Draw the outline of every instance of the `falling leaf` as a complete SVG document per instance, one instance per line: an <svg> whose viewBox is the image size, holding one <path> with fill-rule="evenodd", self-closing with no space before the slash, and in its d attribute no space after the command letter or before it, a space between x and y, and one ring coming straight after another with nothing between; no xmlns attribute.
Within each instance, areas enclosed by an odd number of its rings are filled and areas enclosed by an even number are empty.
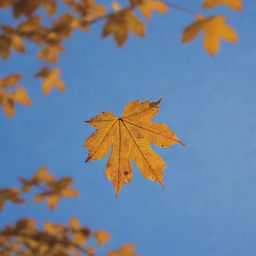
<svg viewBox="0 0 256 256"><path fill-rule="evenodd" d="M203 4L202 5L203 8L207 8L206 9L215 7L219 5L224 5L231 9L238 11L242 11L243 7L241 0L204 0Z"/></svg>
<svg viewBox="0 0 256 256"><path fill-rule="evenodd" d="M208 17L198 16L196 21L187 27L183 32L182 40L180 40L184 43L188 42L192 40L202 32L204 33L203 38L203 46L206 51L211 55L214 55L219 49L220 45L219 40L223 39L229 42L236 42L237 40L237 36L235 30L231 27L229 25L225 24L225 16L214 16Z"/></svg>
<svg viewBox="0 0 256 256"><path fill-rule="evenodd" d="M103 230L99 230L95 232L94 231L94 236L96 240L98 245L100 245L100 246L104 244L108 241L110 240L110 235L107 231Z"/></svg>
<svg viewBox="0 0 256 256"><path fill-rule="evenodd" d="M112 34L117 45L120 47L124 44L128 37L128 32L130 31L134 34L139 37L143 37L145 34L145 26L143 22L138 19L130 9L124 9L120 11L110 15L106 21L103 28L102 33L102 37L104 37L108 36Z"/></svg>
<svg viewBox="0 0 256 256"><path fill-rule="evenodd" d="M119 250L113 251L108 252L108 256L138 256L138 255L134 253L134 247L135 249L134 245L131 244L127 244L122 246L118 249Z"/></svg>
<svg viewBox="0 0 256 256"><path fill-rule="evenodd" d="M183 144L177 138L175 134L164 124L160 123L152 123L151 119L158 113L160 100L156 102L151 102L147 101L143 102L136 100L129 103L124 109L121 119L109 112L102 112L86 122L97 129L82 145L88 149L88 156L86 162L93 160L102 159L106 154L111 146L112 149L106 167L106 175L112 183L115 189L117 197L119 191L124 184L130 182L132 178L132 172L130 160L133 160L144 177L159 182L162 186L162 171L165 167L164 161L154 152L150 146L152 144L162 147L168 147L177 143Z"/></svg>
<svg viewBox="0 0 256 256"><path fill-rule="evenodd" d="M59 74L60 76L61 72L59 69L53 69L51 70L46 67L44 67L34 76L37 77L41 77L44 79L41 86L41 90L44 95L49 94L49 93L54 85L56 87L59 92L64 91L64 84L61 79L60 81Z"/></svg>

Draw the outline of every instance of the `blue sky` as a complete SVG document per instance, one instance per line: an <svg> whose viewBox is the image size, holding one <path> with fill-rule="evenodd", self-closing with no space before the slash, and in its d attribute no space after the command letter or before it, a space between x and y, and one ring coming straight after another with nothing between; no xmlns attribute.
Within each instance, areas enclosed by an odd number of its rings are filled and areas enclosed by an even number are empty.
<svg viewBox="0 0 256 256"><path fill-rule="evenodd" d="M180 43L181 31L194 18L172 9L168 15L154 15L148 26L146 38L142 39L131 37L122 49L118 49L111 38L100 40L100 24L95 25L89 34L76 32L72 38L64 43L68 51L61 55L57 67L63 71L62 78L66 84L66 91L62 94L54 91L48 96L43 96L40 91L40 82L31 78L42 64L34 61L35 50L31 48L26 56L15 54L7 61L1 61L1 77L17 71L25 74L22 81L33 101L32 107L17 107L15 118L8 119L1 113L0 132L1 149L0 160L1 174L0 187L18 186L17 177L30 177L36 169L43 165L47 165L49 170L58 177L71 175L74 179L74 186L80 193L80 197L73 199L63 199L54 212L49 212L45 204L17 206L7 204L6 210L0 215L0 226L12 223L18 218L25 217L37 218L39 225L48 220L66 223L70 217L77 216L83 225L96 229L106 229L111 233L112 239L104 248L115 248L124 243L134 243L138 254L145 256L249 256L256 255L255 243L256 213L255 187L256 183L256 121L255 117L256 81L255 75L256 65L256 29L255 2L251 0L245 3L244 13L234 13L223 8L218 8L208 13L223 13L228 15L228 23L235 27L239 35L239 44L222 43L221 50L213 59L202 50L200 38L185 46ZM88 152L81 146L89 134L93 133L93 128L83 122L103 110L119 115L126 104L134 99L147 100L157 100L163 95L159 113L153 121L166 123L187 146L175 145L167 149L154 148L163 158L167 165L164 176L164 190L159 184L143 179L135 165L133 180L121 189L118 200L115 200L113 185L103 176L107 159L84 164ZM200 2L187 3L183 0L179 3L197 10ZM98 255L103 255L104 250L100 250Z"/></svg>

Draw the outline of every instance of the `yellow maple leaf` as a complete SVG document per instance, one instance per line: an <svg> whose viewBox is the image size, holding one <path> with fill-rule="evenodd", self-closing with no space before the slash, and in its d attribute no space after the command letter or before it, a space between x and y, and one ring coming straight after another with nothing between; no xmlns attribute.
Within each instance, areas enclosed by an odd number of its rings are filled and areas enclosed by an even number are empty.
<svg viewBox="0 0 256 256"><path fill-rule="evenodd" d="M203 47L210 55L214 55L219 49L220 45L220 39L223 39L229 42L237 42L237 35L234 29L225 23L225 16L221 16L214 16L208 17L198 16L196 21L184 29L181 42L185 43L192 40L202 32L204 33L203 38Z"/></svg>
<svg viewBox="0 0 256 256"><path fill-rule="evenodd" d="M219 5L224 5L231 9L238 11L242 11L243 7L241 0L204 0L203 4L202 5L203 8L207 8L206 9L215 7Z"/></svg>
<svg viewBox="0 0 256 256"><path fill-rule="evenodd" d="M102 37L104 37L108 36L112 34L117 45L120 47L124 44L128 37L128 32L132 32L134 34L139 37L143 37L145 34L145 26L143 22L138 19L130 9L125 9L120 11L119 11L110 15L106 21L106 22L103 27L102 33Z"/></svg>
<svg viewBox="0 0 256 256"><path fill-rule="evenodd" d="M102 159L106 154L111 146L112 148L106 167L106 175L110 180L115 188L116 196L123 185L131 181L132 177L132 172L130 160L133 160L145 178L159 182L162 186L162 171L165 167L165 162L151 149L150 144L154 144L160 147L168 147L177 143L183 144L177 138L175 134L169 129L167 125L160 123L152 123L151 119L158 113L160 100L156 102L152 102L148 101L142 102L135 100L126 105L123 111L121 119L109 112L102 112L86 122L97 129L92 135L88 137L83 146L88 149L88 156L86 162L93 160Z"/></svg>
<svg viewBox="0 0 256 256"><path fill-rule="evenodd" d="M44 79L41 86L41 90L44 95L48 95L54 85L59 92L64 91L64 84L61 79L60 81L59 74L60 76L61 72L59 69L54 69L50 70L49 68L45 67L44 67L34 76L37 77L41 77Z"/></svg>

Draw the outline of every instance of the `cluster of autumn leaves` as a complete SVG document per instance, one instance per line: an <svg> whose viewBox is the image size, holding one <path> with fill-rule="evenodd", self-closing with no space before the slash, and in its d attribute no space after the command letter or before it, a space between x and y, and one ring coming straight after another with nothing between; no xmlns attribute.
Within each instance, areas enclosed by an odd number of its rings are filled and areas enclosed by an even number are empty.
<svg viewBox="0 0 256 256"><path fill-rule="evenodd" d="M45 222L43 228L38 228L34 219L26 218L19 219L14 225L6 225L0 232L0 255L3 256L17 255L22 256L71 256L81 256L83 255L94 256L98 246L102 246L111 239L110 234L104 230L99 230L94 232L87 227L81 226L77 218L73 217L69 221L68 225ZM34 196L33 201L37 203L42 201L46 202L50 210L54 210L59 201L63 197L74 197L78 196L78 192L69 186L72 182L72 178L68 177L64 177L56 180L52 174L48 173L46 167L42 167L35 172L33 176L29 179L20 178L21 185L21 189L13 188L0 189L0 213L3 209L7 201L18 204L23 204L27 201L22 198L22 194L27 193L34 187L37 191ZM107 253L108 256L137 256L134 252L134 246L131 244L126 244L117 249ZM92 240L96 240L96 244Z"/></svg>
<svg viewBox="0 0 256 256"><path fill-rule="evenodd" d="M103 21L102 37L113 36L114 40L118 46L122 46L127 40L129 32L139 37L143 37L146 32L145 22L142 18L151 19L153 11L163 14L167 14L169 9L178 9L187 13L193 16L195 20L183 30L182 35L181 42L185 43L194 40L202 31L203 35L203 47L210 55L214 55L219 49L221 39L231 42L237 42L237 35L234 29L225 23L226 17L222 15L215 15L207 17L185 8L163 0L128 0L127 6L123 7L117 1L113 1L110 7L97 4L95 0L63 0L61 1L64 6L65 12L57 13L59 3L55 0L43 0L39 1L31 0L0 0L0 9L6 9L11 11L16 25L0 24L0 55L3 59L7 59L13 50L22 54L26 53L25 41L29 41L38 46L37 59L44 63L40 70L35 74L35 78L42 78L41 90L44 95L48 94L54 86L59 91L64 91L64 84L59 77L61 73L60 69L52 68L52 64L57 62L59 53L65 52L63 45L63 41L71 36L73 30L78 29L84 32L89 32L91 25L99 21ZM7 85L6 80L19 76L15 74L0 79L0 103L5 114L9 117L14 116L14 104L15 102L25 105L30 105L31 101L24 90L18 89L17 92L11 88L6 91L6 88L15 84ZM208 9L223 5L235 11L242 11L242 0L203 0L202 5L202 9ZM39 9L43 9L47 15L51 17L52 22L47 26L43 24L47 16L40 14Z"/></svg>

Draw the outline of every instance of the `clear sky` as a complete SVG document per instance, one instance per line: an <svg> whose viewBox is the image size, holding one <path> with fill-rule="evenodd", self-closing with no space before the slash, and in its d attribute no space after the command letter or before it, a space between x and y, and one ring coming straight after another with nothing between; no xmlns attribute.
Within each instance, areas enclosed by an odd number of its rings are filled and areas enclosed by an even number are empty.
<svg viewBox="0 0 256 256"><path fill-rule="evenodd" d="M212 59L202 50L200 38L185 46L180 43L181 31L194 17L171 9L169 15L154 15L148 26L146 38L142 39L132 37L123 48L118 49L111 38L100 40L100 24L95 25L88 35L77 31L72 38L64 43L68 51L61 55L57 66L63 70L62 78L66 84L66 91L62 94L54 91L48 96L43 96L40 91L40 82L31 78L42 64L34 61L35 51L31 48L25 56L14 54L9 61L0 61L0 72L2 76L18 71L25 75L22 81L33 101L32 107L18 107L15 117L10 120L0 113L0 164L1 172L0 187L18 186L17 177L30 177L36 169L43 165L47 165L50 171L58 177L70 175L74 178L74 186L80 193L80 197L73 199L63 199L54 212L49 212L45 204L17 206L7 204L6 210L0 214L0 226L15 222L16 218L27 217L36 218L40 225L47 220L66 223L70 217L77 216L83 224L95 229L106 229L111 233L112 239L104 248L115 248L124 243L134 243L138 254L145 256L256 256L255 238L256 234L256 122L255 116L256 98L256 5L254 0L245 1L245 11L241 14L228 11L224 8L217 8L209 13L224 13L228 15L228 23L235 27L239 35L239 44L222 43L221 51ZM154 148L165 161L167 166L164 176L164 189L158 184L143 178L135 166L133 180L121 189L118 200L115 199L113 186L103 175L107 159L85 163L87 151L81 146L89 134L93 133L93 128L83 122L103 110L119 115L126 104L134 99L147 100L157 100L163 95L159 113L153 121L166 123L187 146L175 145L166 149ZM199 5L199 0L188 3L184 0L179 3L197 10Z"/></svg>

